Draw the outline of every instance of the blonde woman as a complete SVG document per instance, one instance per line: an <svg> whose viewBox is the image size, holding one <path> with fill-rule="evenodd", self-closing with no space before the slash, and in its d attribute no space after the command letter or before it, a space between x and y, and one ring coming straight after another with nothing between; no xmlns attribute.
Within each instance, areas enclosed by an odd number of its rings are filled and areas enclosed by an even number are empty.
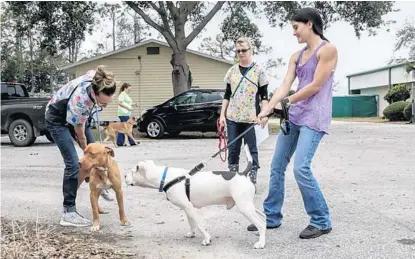
<svg viewBox="0 0 415 259"><path fill-rule="evenodd" d="M126 122L129 118L130 120L132 109L133 111L133 106L137 106L137 104L133 104L131 98L129 94L131 90L131 85L127 83L125 83L121 86L118 98L118 106L117 115L120 119L121 122ZM125 141L125 135L123 134L118 133L117 138L117 145L119 146L123 146ZM129 137L129 141L130 145L136 145L134 140L130 138Z"/></svg>
<svg viewBox="0 0 415 259"><path fill-rule="evenodd" d="M229 143L253 124L257 122L257 115L261 112L261 108L267 104L268 92L267 94L268 80L264 70L259 65L253 61L253 47L251 42L248 38L242 37L235 42L235 50L239 59L239 63L231 67L228 71L225 77L226 88L220 118L220 126L227 127L228 141ZM258 152L255 133L255 129L253 128L243 136L244 143L248 145L250 151L253 158L253 167L250 176L251 181L256 185L257 171L259 167ZM240 138L233 144L229 146L228 163L228 168L232 171L239 171L239 160L242 141ZM265 117L261 122L265 124L267 119Z"/></svg>
<svg viewBox="0 0 415 259"><path fill-rule="evenodd" d="M85 74L71 81L55 93L47 105L45 115L48 130L59 149L65 164L63 183L63 211L60 223L63 226L69 226L82 227L91 225L91 221L78 214L75 204L77 193L79 169L78 160L78 156L72 140L75 139L83 151L86 148L87 144L95 142L94 137L90 129L86 125L87 120L95 106L105 107L111 102L116 89L116 84L113 73L105 71L105 69L101 66L94 70L90 70ZM108 192L103 192L101 195L108 200L112 200Z"/></svg>

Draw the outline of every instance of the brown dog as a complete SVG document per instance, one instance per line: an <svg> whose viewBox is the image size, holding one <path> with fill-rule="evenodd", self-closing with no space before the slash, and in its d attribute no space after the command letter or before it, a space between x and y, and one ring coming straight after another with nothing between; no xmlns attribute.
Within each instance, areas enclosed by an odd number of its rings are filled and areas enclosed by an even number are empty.
<svg viewBox="0 0 415 259"><path fill-rule="evenodd" d="M141 144L135 140L133 136L132 129L133 131L133 126L137 124L136 119L133 115L128 121L124 122L119 122L109 123L109 125L105 128L106 138L104 141L105 142L111 139L115 146L116 147L118 147L116 139L117 139L117 132L125 135L125 141L129 141L128 140L127 136L134 140L134 141L136 145Z"/></svg>
<svg viewBox="0 0 415 259"><path fill-rule="evenodd" d="M113 158L114 156L114 152L111 148L99 143L91 143L85 148L83 156L79 159L80 170L78 184L78 188L84 180L86 180L89 176L90 198L93 216L93 225L91 228L92 231L97 231L100 229L99 214L105 213L102 207L98 206L98 199L102 189L107 189L112 188L115 192L119 210L119 216L122 225L130 225L125 214L121 178L119 169L117 163Z"/></svg>

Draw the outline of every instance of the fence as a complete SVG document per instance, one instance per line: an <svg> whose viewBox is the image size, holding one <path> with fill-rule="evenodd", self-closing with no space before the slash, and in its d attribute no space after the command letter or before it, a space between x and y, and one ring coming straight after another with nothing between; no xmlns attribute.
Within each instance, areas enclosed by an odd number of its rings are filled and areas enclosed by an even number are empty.
<svg viewBox="0 0 415 259"><path fill-rule="evenodd" d="M332 113L332 117L378 117L378 95L368 96L357 95L355 96L333 96Z"/></svg>

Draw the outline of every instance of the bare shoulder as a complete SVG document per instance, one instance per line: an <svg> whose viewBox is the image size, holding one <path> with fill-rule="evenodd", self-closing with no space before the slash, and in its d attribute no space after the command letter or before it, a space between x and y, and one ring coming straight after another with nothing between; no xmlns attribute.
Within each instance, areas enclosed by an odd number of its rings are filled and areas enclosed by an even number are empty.
<svg viewBox="0 0 415 259"><path fill-rule="evenodd" d="M291 55L291 59L296 60L300 54L301 52L301 50L299 50L295 52Z"/></svg>
<svg viewBox="0 0 415 259"><path fill-rule="evenodd" d="M317 54L319 59L322 58L337 58L337 48L334 44L330 43L327 43L321 48Z"/></svg>
<svg viewBox="0 0 415 259"><path fill-rule="evenodd" d="M293 63L293 65L296 61L301 51L302 50L299 50L295 52L291 55L290 59L290 63Z"/></svg>

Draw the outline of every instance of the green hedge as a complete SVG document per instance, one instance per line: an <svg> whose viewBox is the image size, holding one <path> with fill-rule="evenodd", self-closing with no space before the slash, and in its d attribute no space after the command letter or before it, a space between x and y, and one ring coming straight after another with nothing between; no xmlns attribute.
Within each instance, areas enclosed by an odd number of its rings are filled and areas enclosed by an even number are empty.
<svg viewBox="0 0 415 259"><path fill-rule="evenodd" d="M391 121L401 121L405 120L404 114L403 112L405 108L408 104L410 102L403 101L399 101L393 103L384 109L383 114L385 117Z"/></svg>
<svg viewBox="0 0 415 259"><path fill-rule="evenodd" d="M400 101L406 101L409 97L410 99L410 93L408 87L405 85L396 85L389 89L387 94L384 96L384 100L385 100L390 104Z"/></svg>

